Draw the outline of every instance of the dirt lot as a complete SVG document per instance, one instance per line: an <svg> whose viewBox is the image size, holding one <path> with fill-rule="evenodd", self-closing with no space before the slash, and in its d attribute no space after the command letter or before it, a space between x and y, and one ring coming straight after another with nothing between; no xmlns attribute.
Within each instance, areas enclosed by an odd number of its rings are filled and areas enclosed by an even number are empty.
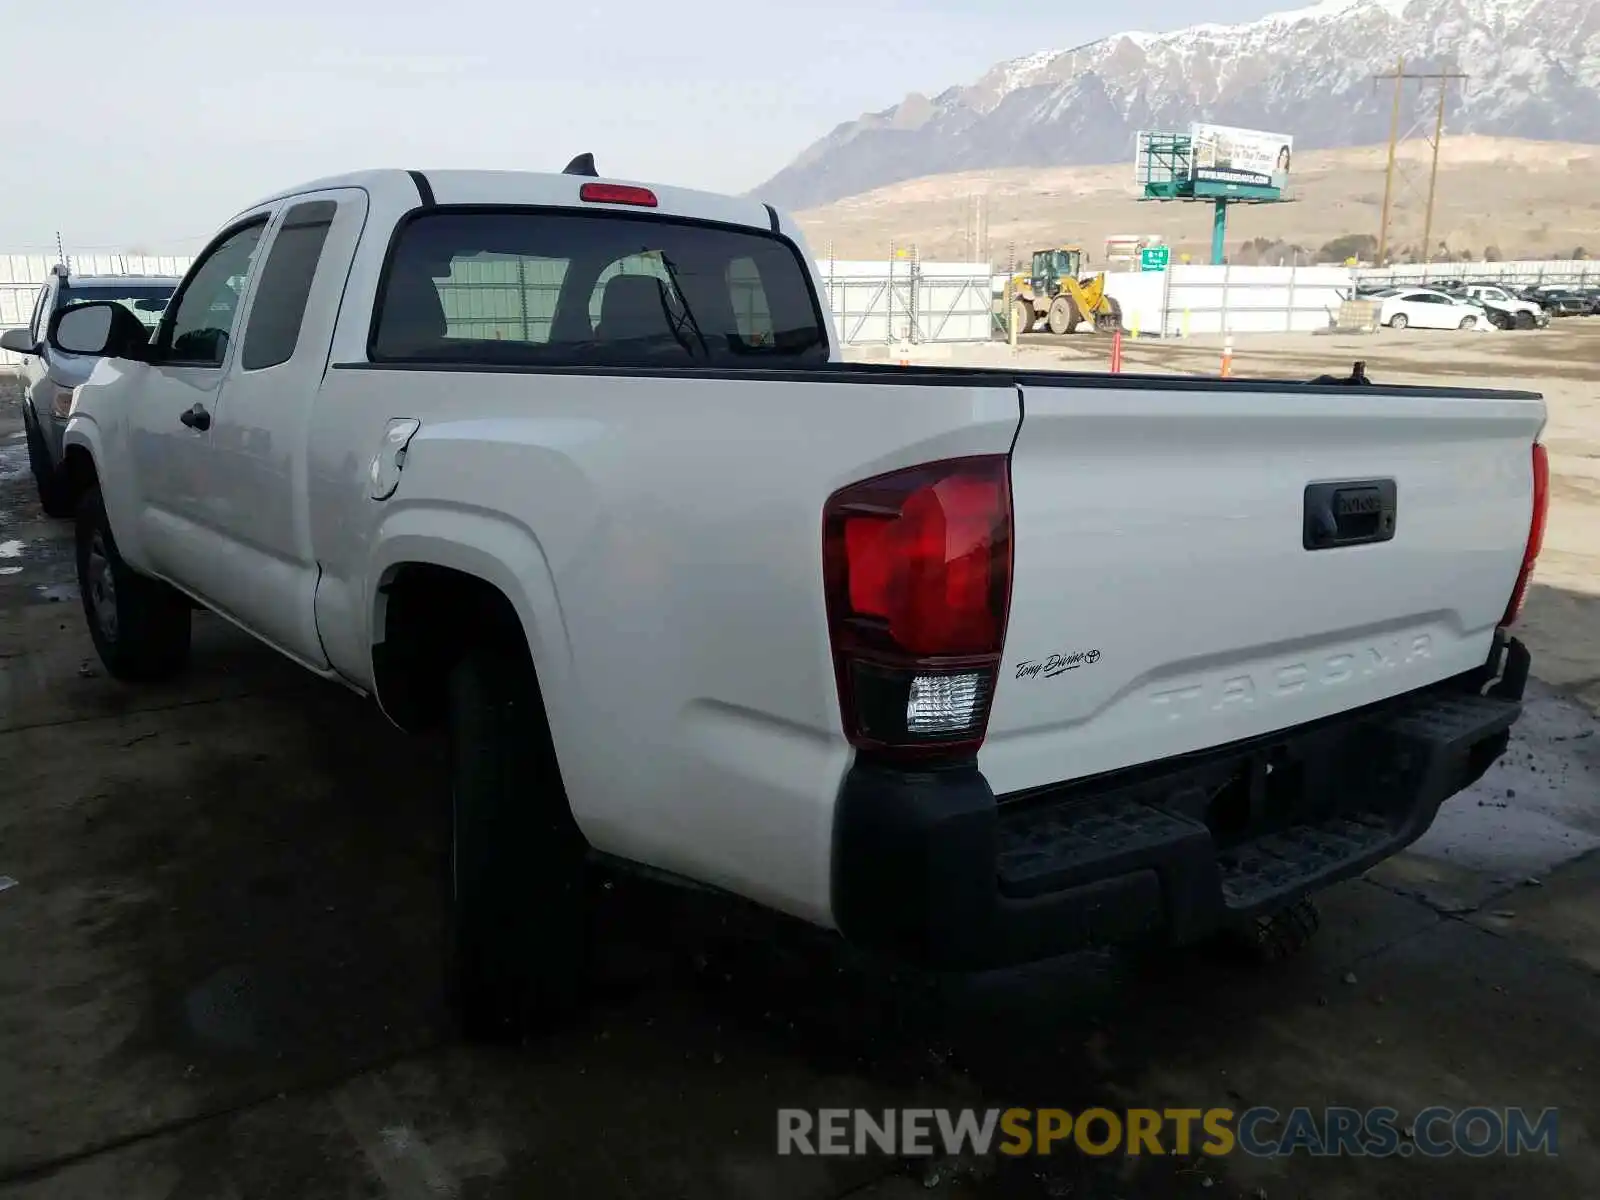
<svg viewBox="0 0 1600 1200"><path fill-rule="evenodd" d="M1138 201L1133 164L1129 161L1097 166L999 168L923 177L886 186L796 214L814 251L843 258L882 259L892 247L916 246L923 261L971 258L974 197L986 197L987 250L1001 269L1012 251L1025 261L1034 249L1076 240L1085 247L1092 263L1101 263L1105 238L1128 233L1161 235L1177 257L1188 253L1195 262L1209 262L1212 210L1206 203L1145 203ZM1501 258L1565 258L1580 246L1594 254L1600 217L1595 201L1600 161L1593 145L1451 134L1440 157L1431 241L1477 256L1492 246ZM1296 151L1291 186L1292 203L1235 208L1227 243L1236 263L1252 238L1282 241L1314 251L1335 237L1378 229L1384 199L1387 145ZM1431 151L1423 138L1399 142L1390 247L1402 250L1421 245Z"/></svg>
<svg viewBox="0 0 1600 1200"><path fill-rule="evenodd" d="M1198 955L1091 954L958 981L892 973L821 936L719 901L617 879L605 891L598 1007L580 1026L512 1052L468 1050L448 1037L437 994L440 747L403 739L361 700L304 676L217 620L198 620L195 667L181 684L135 691L106 680L94 661L72 579L69 527L38 516L14 408L0 417L0 874L17 882L0 893L0 1196L7 1200L521 1196L851 1197L1411 1197L1591 1196L1600 1164L1600 735L1581 698L1600 702L1600 322L1536 334L1239 340L1237 370L1302 376L1364 358L1377 378L1472 377L1546 392L1556 484L1553 524L1527 626L1540 675L1511 751L1411 852L1326 898L1323 935L1305 955L1270 971L1243 971ZM1009 1105L1130 1107L1519 1106L1560 1109L1559 1156L1529 1159L1083 1157L938 1164L774 1156L777 1107ZM1130 345L1130 369L1201 369L1215 360L1214 345ZM1097 362L1104 346L1088 338L1021 351L1031 363Z"/></svg>

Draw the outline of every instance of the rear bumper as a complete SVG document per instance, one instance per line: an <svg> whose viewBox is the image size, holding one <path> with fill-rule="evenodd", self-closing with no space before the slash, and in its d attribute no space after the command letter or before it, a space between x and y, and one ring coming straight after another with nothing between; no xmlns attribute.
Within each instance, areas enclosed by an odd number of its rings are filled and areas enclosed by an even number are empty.
<svg viewBox="0 0 1600 1200"><path fill-rule="evenodd" d="M1467 676L1366 709L1215 751L997 800L975 764L923 772L858 761L843 782L836 814L832 894L835 922L848 939L894 957L940 969L978 969L1035 961L1093 944L1145 940L1187 943L1358 873L1401 850L1428 830L1442 802L1477 780L1504 751L1519 711L1530 659L1519 641L1498 637L1488 664Z"/></svg>

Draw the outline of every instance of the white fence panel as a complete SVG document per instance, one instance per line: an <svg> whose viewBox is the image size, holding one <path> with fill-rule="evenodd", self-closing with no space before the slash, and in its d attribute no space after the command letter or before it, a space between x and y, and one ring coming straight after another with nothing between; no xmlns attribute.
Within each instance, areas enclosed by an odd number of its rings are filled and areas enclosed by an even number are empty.
<svg viewBox="0 0 1600 1200"><path fill-rule="evenodd" d="M1552 284L1600 285L1600 260L1516 260L1503 262L1464 262L1421 264L1400 264L1382 268L1369 267L1357 268L1355 273L1362 286L1413 285L1457 279L1485 280L1522 285Z"/></svg>
<svg viewBox="0 0 1600 1200"><path fill-rule="evenodd" d="M1132 272L1106 275L1106 290L1121 308L1124 328L1141 334L1159 334L1163 327L1163 314L1168 288L1168 272Z"/></svg>
<svg viewBox="0 0 1600 1200"><path fill-rule="evenodd" d="M1304 332L1327 328L1354 286L1351 270L1343 267L1285 267L1178 265L1165 272L1120 273L1107 275L1107 290L1123 308L1124 325L1131 330L1137 321L1140 332L1170 336L1243 332Z"/></svg>
<svg viewBox="0 0 1600 1200"><path fill-rule="evenodd" d="M921 262L907 260L839 260L819 262L818 267L840 340L845 344L880 344L902 341L922 343L988 341L993 334L991 267L981 263Z"/></svg>
<svg viewBox="0 0 1600 1200"><path fill-rule="evenodd" d="M1336 267L1205 266L1174 267L1166 301L1163 331L1167 334L1311 331L1328 327L1343 300L1350 295L1354 285L1349 269Z"/></svg>
<svg viewBox="0 0 1600 1200"><path fill-rule="evenodd" d="M917 342L969 342L990 340L993 329L993 308L989 285L989 266L981 263L918 263L919 289Z"/></svg>

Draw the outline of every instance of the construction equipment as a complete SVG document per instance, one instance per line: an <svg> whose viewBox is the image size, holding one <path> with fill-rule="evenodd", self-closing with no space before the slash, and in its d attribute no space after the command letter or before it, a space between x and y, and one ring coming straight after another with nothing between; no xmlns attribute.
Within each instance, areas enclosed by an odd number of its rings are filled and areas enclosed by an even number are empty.
<svg viewBox="0 0 1600 1200"><path fill-rule="evenodd" d="M1040 317L1045 317L1050 331L1056 335L1072 334L1082 322L1090 322L1097 333L1112 333L1121 327L1121 308L1117 301L1106 294L1104 272L1080 278L1084 251L1076 245L1033 252L1031 274L1018 274L1013 281L1013 315L1019 332L1029 331Z"/></svg>

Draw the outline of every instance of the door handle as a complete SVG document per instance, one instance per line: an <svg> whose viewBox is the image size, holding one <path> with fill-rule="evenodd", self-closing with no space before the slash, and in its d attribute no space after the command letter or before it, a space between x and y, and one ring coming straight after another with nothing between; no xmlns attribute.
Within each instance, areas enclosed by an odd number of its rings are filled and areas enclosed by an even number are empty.
<svg viewBox="0 0 1600 1200"><path fill-rule="evenodd" d="M201 404L195 404L191 409L184 412L180 418L181 423L190 428L202 432L208 430L211 424L211 415Z"/></svg>

